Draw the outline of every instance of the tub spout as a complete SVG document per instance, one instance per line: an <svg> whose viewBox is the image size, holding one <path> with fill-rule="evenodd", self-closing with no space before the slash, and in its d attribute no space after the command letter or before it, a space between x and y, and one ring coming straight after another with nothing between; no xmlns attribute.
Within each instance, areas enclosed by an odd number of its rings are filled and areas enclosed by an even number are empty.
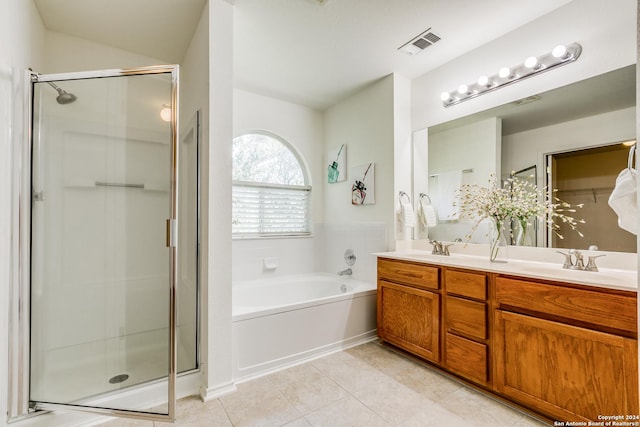
<svg viewBox="0 0 640 427"><path fill-rule="evenodd" d="M346 275L352 275L352 270L351 268L347 268L347 269L340 271L337 274L341 276Z"/></svg>

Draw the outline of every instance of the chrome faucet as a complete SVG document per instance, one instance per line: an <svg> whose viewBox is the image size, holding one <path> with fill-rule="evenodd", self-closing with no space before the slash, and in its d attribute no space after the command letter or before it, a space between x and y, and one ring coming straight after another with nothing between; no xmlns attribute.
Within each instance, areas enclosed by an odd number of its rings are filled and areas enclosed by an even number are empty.
<svg viewBox="0 0 640 427"><path fill-rule="evenodd" d="M340 271L337 274L341 276L346 275L352 275L352 270L351 268L347 268L347 269Z"/></svg>
<svg viewBox="0 0 640 427"><path fill-rule="evenodd" d="M443 243L436 240L430 240L429 243L433 245L432 254L435 255L441 255L448 256L450 255L449 248L453 244L444 245Z"/></svg>
<svg viewBox="0 0 640 427"><path fill-rule="evenodd" d="M597 272L598 269L595 263L595 259L606 255L598 255L588 256L588 261L586 267L584 264L584 258L582 254L579 250L574 249L570 249L568 253L557 251L559 253L565 256L565 260L562 267L564 269L578 270L585 271L590 271Z"/></svg>
<svg viewBox="0 0 640 427"><path fill-rule="evenodd" d="M441 255L442 253L443 248L442 247L442 243L436 240L430 240L429 242L432 246L432 254L437 255Z"/></svg>

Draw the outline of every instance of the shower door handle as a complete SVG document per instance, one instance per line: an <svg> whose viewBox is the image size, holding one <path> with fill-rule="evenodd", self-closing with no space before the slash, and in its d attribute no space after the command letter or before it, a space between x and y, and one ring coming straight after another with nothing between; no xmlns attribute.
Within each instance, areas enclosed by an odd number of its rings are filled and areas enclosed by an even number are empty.
<svg viewBox="0 0 640 427"><path fill-rule="evenodd" d="M171 248L177 246L177 234L176 219L166 219L166 246Z"/></svg>

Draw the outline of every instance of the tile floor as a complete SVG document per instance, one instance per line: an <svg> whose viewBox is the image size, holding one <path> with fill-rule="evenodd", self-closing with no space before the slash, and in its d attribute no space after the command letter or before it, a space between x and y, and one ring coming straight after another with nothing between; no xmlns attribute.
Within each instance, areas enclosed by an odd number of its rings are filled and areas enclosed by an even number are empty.
<svg viewBox="0 0 640 427"><path fill-rule="evenodd" d="M176 427L273 426L302 427L363 426L367 427L388 426L435 426L452 427L473 426L538 427L544 424L458 383L375 342L371 342L238 385L236 392L203 404L196 396L178 401ZM171 424L116 419L101 425L101 427L151 427L170 426Z"/></svg>

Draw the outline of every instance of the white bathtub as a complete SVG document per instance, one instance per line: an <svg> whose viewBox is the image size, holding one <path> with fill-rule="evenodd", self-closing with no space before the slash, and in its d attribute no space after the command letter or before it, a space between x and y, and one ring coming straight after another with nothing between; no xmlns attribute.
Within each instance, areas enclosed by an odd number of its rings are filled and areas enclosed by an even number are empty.
<svg viewBox="0 0 640 427"><path fill-rule="evenodd" d="M356 280L350 277L324 273L315 273L307 275L283 276L277 278L237 282L233 283L233 339L234 381L245 380L375 338L376 334L376 285Z"/></svg>

